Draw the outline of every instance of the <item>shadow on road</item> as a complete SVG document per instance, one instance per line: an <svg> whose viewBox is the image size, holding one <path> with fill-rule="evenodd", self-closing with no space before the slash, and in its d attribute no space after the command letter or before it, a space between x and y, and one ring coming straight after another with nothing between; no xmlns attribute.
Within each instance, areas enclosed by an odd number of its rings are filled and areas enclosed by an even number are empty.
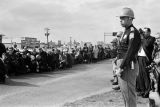
<svg viewBox="0 0 160 107"><path fill-rule="evenodd" d="M105 64L110 63L111 63L110 60L102 60L104 61L100 61L96 63L86 64L79 64L75 65L71 68L61 69L63 70L57 70L46 72L37 73L33 73L23 74L18 76L14 76L10 77L9 81L5 84L11 86L26 86L35 87L39 87L36 85L31 84L24 82L18 82L13 80L25 79L28 80L35 78L40 78L40 77L49 79L50 78L54 79L55 77L55 79L61 77L63 77L67 75L79 73L88 71L90 69L94 67L92 66L96 66L105 62Z"/></svg>
<svg viewBox="0 0 160 107"><path fill-rule="evenodd" d="M45 73L46 72L42 73L33 73L21 74L17 76L12 76L9 78L14 79L24 79L35 78L44 77L51 78L51 76L49 75L44 75Z"/></svg>
<svg viewBox="0 0 160 107"><path fill-rule="evenodd" d="M36 85L24 82L19 82L9 79L7 79L5 85L12 86L21 86L34 87L38 87L40 86Z"/></svg>
<svg viewBox="0 0 160 107"><path fill-rule="evenodd" d="M80 72L84 72L88 70L89 69L91 68L89 66L93 65L91 64L82 64L80 65L76 65L71 68L62 69L61 71L61 69L47 72L36 73L32 73L24 74L16 76L12 76L9 78L14 79L25 79L36 78L43 77L46 78L44 77L49 78L55 78L65 76L69 74L72 74Z"/></svg>

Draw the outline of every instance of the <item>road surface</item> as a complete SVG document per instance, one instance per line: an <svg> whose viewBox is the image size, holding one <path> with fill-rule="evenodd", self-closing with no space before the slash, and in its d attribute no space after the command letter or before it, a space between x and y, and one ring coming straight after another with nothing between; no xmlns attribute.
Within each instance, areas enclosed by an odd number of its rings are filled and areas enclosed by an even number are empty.
<svg viewBox="0 0 160 107"><path fill-rule="evenodd" d="M82 64L73 66L73 68L65 70L59 71L41 73L33 74L28 74L20 76L12 77L9 81L8 79L6 85L0 85L0 106L3 107L60 107L67 102L73 102L73 101L99 93L110 91L112 86L111 86L110 82L109 82L112 77L112 71L111 60L106 60L91 64Z"/></svg>

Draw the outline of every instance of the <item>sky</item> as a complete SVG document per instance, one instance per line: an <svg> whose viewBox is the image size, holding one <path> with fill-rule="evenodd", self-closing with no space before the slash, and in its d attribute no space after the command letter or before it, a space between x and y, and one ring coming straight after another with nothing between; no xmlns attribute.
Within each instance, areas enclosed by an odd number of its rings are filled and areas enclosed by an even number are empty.
<svg viewBox="0 0 160 107"><path fill-rule="evenodd" d="M135 18L133 22L137 28L150 27L152 31L152 35L154 35L158 32L160 32L160 23L159 25L160 16L159 12L160 8L160 0L0 0L0 33L5 35L3 42L13 40L13 42L16 38L27 37L34 37L43 42L46 42L45 32L45 28L49 28L49 41L53 41L57 42L58 40L62 40L62 42L69 42L71 36L71 40L90 42L96 43L96 41L104 41L104 33L111 33L117 31L121 31L123 30L120 24L120 21L118 17L116 17L120 12L122 8L127 7L132 8L135 14ZM110 43L114 37L110 36L106 36L105 42Z"/></svg>

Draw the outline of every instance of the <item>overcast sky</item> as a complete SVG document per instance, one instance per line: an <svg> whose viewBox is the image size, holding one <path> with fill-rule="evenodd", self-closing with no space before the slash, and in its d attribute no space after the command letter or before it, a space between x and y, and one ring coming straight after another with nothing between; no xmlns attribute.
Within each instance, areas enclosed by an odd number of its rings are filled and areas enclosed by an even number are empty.
<svg viewBox="0 0 160 107"><path fill-rule="evenodd" d="M35 37L42 41L46 42L46 38L44 35L45 29L46 27L50 28L50 33L49 40L55 41L60 40L65 41L69 41L69 37L72 36L72 40L81 41L89 41L93 42L98 41L103 41L104 36L104 32L110 33L110 32L122 30L119 20L116 16L120 13L120 10L124 7L129 7L133 9L135 13L135 17L134 24L137 28L144 27L150 27L152 30L152 35L160 31L160 23L159 25L160 16L159 12L160 8L160 0L0 0L0 33L5 34L7 38L28 37ZM106 37L106 41L109 42L114 38L112 37Z"/></svg>

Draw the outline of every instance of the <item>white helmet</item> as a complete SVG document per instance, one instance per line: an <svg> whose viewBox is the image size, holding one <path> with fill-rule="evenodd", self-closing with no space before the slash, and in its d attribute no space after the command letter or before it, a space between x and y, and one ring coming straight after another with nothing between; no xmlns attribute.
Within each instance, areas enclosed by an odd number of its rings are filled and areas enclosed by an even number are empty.
<svg viewBox="0 0 160 107"><path fill-rule="evenodd" d="M121 14L120 13L119 17L123 17L126 16L134 19L135 17L134 18L134 13L132 9L127 7L125 7L124 9L123 7Z"/></svg>

